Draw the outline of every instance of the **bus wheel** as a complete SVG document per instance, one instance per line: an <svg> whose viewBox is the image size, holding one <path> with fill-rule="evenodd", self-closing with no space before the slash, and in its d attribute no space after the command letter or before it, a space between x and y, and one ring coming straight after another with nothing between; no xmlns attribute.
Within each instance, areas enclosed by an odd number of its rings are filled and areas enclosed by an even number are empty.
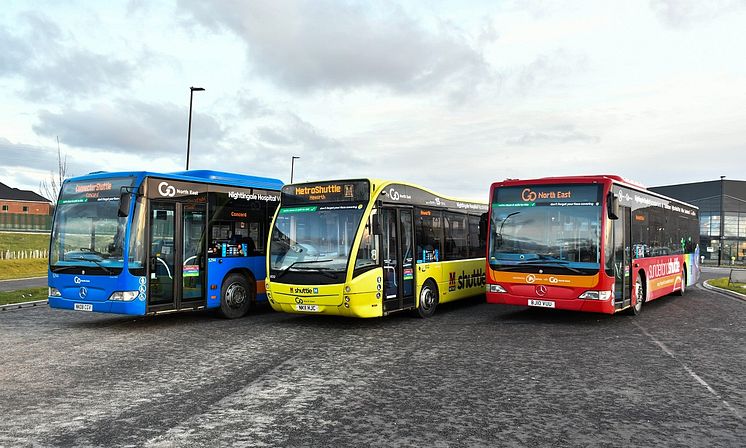
<svg viewBox="0 0 746 448"><path fill-rule="evenodd" d="M687 277L686 270L686 266L684 266L684 270L682 276L682 284L680 289L674 293L678 296L684 296L686 292Z"/></svg>
<svg viewBox="0 0 746 448"><path fill-rule="evenodd" d="M221 298L219 311L222 316L229 319L234 319L244 316L248 311L254 299L253 290L244 276L239 274L234 273L229 275L224 281L221 290Z"/></svg>
<svg viewBox="0 0 746 448"><path fill-rule="evenodd" d="M437 288L432 280L428 279L423 285L419 297L419 304L416 310L416 315L422 318L427 318L433 315L438 304L438 292Z"/></svg>
<svg viewBox="0 0 746 448"><path fill-rule="evenodd" d="M629 308L632 315L639 315L641 311L645 298L645 291L641 277L638 275L637 279L636 279L634 291L635 295L635 304Z"/></svg>

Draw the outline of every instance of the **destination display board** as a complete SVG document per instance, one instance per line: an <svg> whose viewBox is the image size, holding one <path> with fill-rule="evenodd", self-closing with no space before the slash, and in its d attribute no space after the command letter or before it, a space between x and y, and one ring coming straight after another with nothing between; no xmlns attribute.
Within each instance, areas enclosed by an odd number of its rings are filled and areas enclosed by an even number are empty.
<svg viewBox="0 0 746 448"><path fill-rule="evenodd" d="M368 202L370 193L370 183L366 180L344 180L340 181L334 181L287 185L282 188L282 202L283 206L298 204L335 202Z"/></svg>
<svg viewBox="0 0 746 448"><path fill-rule="evenodd" d="M494 207L518 207L551 206L567 207L572 206L599 206L601 202L601 184L565 184L563 185L540 185L513 187L500 187L495 190L493 201Z"/></svg>
<svg viewBox="0 0 746 448"><path fill-rule="evenodd" d="M60 196L59 205L81 203L96 201L108 201L119 200L122 191L122 187L132 187L134 180L133 176L124 178L117 178L101 179L73 182L64 182Z"/></svg>

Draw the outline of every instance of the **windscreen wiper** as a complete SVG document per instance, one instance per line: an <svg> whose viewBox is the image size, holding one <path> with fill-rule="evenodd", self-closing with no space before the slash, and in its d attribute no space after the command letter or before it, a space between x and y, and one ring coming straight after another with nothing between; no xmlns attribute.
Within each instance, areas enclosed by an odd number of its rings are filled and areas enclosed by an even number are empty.
<svg viewBox="0 0 746 448"><path fill-rule="evenodd" d="M85 252L97 255L98 256L103 259L104 258L108 258L108 255L95 250L90 248L83 247L79 249L81 252Z"/></svg>
<svg viewBox="0 0 746 448"><path fill-rule="evenodd" d="M325 262L334 261L331 259L327 259L323 260L315 260L297 261L292 263L286 268L276 275L275 280L276 280L283 276L288 272L289 272L291 268L295 267L296 265L320 262Z"/></svg>
<svg viewBox="0 0 746 448"><path fill-rule="evenodd" d="M531 260L519 262L519 265L530 265L535 266L550 265L554 265L562 267L576 273L584 274L584 272L578 269L569 266L569 261L559 259L549 258L541 258L539 259Z"/></svg>
<svg viewBox="0 0 746 448"><path fill-rule="evenodd" d="M94 259L81 257L72 257L70 258L66 258L66 260L73 260L86 261L94 263L108 274L110 275L114 275L113 271L112 271L101 263L100 261Z"/></svg>
<svg viewBox="0 0 746 448"><path fill-rule="evenodd" d="M339 271L328 268L316 267L296 267L293 269L304 271L317 272L327 277L336 280L337 276L332 274L332 272L337 272Z"/></svg>

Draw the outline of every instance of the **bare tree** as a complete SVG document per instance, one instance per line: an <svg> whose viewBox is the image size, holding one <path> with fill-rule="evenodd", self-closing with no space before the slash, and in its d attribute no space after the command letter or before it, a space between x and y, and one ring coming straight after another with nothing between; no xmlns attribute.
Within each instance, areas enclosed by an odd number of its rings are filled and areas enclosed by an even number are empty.
<svg viewBox="0 0 746 448"><path fill-rule="evenodd" d="M57 173L50 171L49 179L42 180L39 186L40 194L51 201L56 206L62 184L67 177L67 154L62 158L60 147L59 138L57 135L58 163Z"/></svg>

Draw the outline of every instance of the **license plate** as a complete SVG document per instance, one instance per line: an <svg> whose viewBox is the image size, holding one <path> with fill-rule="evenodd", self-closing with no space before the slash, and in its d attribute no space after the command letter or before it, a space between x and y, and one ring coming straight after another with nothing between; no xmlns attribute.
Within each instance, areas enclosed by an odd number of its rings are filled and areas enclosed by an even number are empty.
<svg viewBox="0 0 746 448"><path fill-rule="evenodd" d="M300 305L295 305L295 311L314 312L319 312L319 310L318 305L308 305L298 304Z"/></svg>
<svg viewBox="0 0 746 448"><path fill-rule="evenodd" d="M81 311L87 311L92 312L93 308L92 304L88 304L76 303L74 305L74 310Z"/></svg>
<svg viewBox="0 0 746 448"><path fill-rule="evenodd" d="M555 308L555 301L539 300L529 299L528 304L530 306L538 307Z"/></svg>

